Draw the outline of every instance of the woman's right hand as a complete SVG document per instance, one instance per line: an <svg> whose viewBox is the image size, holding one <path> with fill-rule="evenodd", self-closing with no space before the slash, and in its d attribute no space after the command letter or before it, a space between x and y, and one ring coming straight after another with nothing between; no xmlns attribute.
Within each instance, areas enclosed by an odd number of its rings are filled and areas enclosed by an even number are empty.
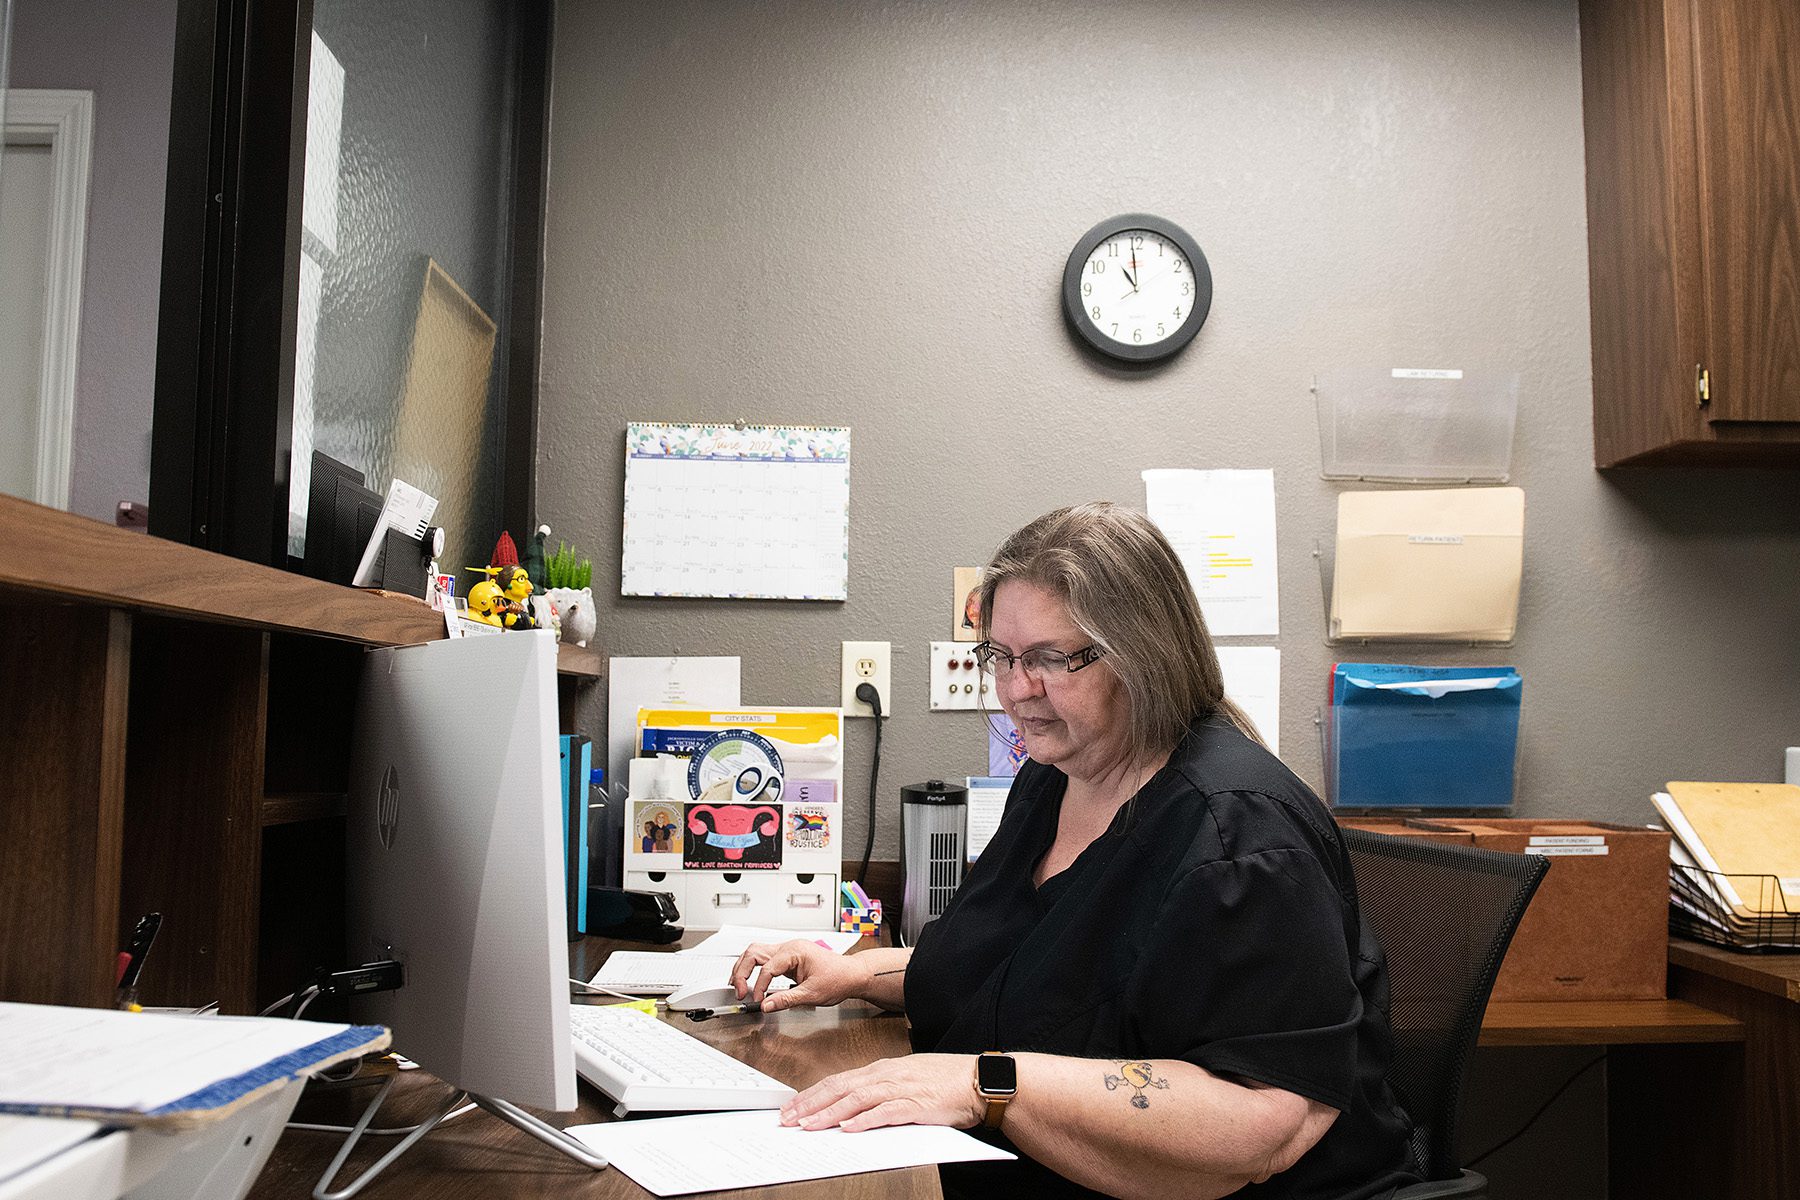
<svg viewBox="0 0 1800 1200"><path fill-rule="evenodd" d="M770 1013L788 1008L832 1006L860 995L868 983L868 970L854 963L854 955L839 955L810 940L796 939L777 944L753 943L740 955L729 980L739 998ZM776 977L785 975L795 981L793 988L769 993L769 985Z"/></svg>

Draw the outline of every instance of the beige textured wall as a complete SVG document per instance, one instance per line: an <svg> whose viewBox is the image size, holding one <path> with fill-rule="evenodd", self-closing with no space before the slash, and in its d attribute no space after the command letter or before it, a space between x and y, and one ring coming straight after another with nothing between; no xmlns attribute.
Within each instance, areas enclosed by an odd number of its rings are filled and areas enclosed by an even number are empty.
<svg viewBox="0 0 1800 1200"><path fill-rule="evenodd" d="M1781 746L1800 741L1800 476L1725 472L1599 476L1591 467L1590 373L1577 14L1574 0L1095 4L1068 0L565 3L556 40L539 488L542 517L594 551L603 640L610 653L742 654L749 701L835 703L839 640L891 639L897 672L880 785L879 858L896 856L899 785L983 768L985 740L978 717L926 712L925 643L943 637L951 566L981 561L1004 534L1048 507L1094 497L1142 504L1142 467L1274 467L1280 519L1284 757L1309 780L1321 774L1311 715L1337 651L1326 646L1313 542L1332 540L1338 485L1320 481L1310 376L1333 365L1495 365L1523 374L1514 479L1528 494L1526 576L1518 640L1510 650L1368 653L1423 662L1516 662L1526 678L1519 813L1649 820L1648 793L1670 777L1778 778ZM627 600L617 597L623 431L627 420L731 420L853 426L851 596L846 604ZM1075 239L1098 219L1132 209L1164 214L1194 232L1211 260L1217 293L1209 324L1178 361L1147 376L1110 369L1076 348L1058 312L1059 273ZM852 727L847 779L858 810L871 740L867 723Z"/></svg>

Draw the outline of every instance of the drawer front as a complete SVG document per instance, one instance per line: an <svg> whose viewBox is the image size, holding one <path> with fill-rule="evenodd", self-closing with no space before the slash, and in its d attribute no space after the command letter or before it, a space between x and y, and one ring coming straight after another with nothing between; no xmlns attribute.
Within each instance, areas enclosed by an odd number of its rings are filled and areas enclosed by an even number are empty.
<svg viewBox="0 0 1800 1200"><path fill-rule="evenodd" d="M682 907L685 927L696 929L715 929L724 924L743 924L795 930L826 930L835 928L837 875L776 872L738 872L700 871L686 873L686 902Z"/></svg>

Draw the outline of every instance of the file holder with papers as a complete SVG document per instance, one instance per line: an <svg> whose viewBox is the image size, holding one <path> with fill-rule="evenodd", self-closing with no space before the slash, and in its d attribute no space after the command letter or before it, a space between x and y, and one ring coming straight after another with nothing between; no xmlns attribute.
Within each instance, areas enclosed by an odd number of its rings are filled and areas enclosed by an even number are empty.
<svg viewBox="0 0 1800 1200"><path fill-rule="evenodd" d="M1800 948L1800 912L1790 907L1783 892L1781 879L1773 875L1736 874L1712 871L1694 865L1675 862L1670 863L1670 931L1682 936L1745 953L1785 952ZM1735 911L1727 898L1734 895L1751 916Z"/></svg>
<svg viewBox="0 0 1800 1200"><path fill-rule="evenodd" d="M1334 809L1346 812L1428 812L1442 814L1505 814L1513 805L1522 678L1512 667L1443 668L1381 663L1338 663L1333 670L1330 704L1320 723L1328 798Z"/></svg>

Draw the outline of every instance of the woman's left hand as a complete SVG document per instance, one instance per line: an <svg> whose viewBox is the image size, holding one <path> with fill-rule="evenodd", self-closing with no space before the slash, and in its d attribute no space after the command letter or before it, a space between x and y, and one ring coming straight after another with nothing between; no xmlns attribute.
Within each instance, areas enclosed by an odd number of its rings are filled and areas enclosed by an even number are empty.
<svg viewBox="0 0 1800 1200"><path fill-rule="evenodd" d="M809 1129L822 1129L840 1126L848 1133L888 1125L925 1124L967 1128L980 1124L985 1110L974 1089L974 1055L916 1054L900 1058L884 1059L861 1068L829 1076L793 1097L781 1110L781 1124Z"/></svg>

